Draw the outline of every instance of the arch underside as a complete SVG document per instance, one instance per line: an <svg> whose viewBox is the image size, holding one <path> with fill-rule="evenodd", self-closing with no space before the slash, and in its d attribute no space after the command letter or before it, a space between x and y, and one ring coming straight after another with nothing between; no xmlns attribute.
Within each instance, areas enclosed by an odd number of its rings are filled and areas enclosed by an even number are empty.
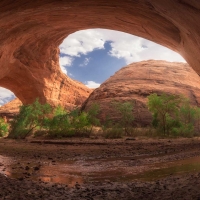
<svg viewBox="0 0 200 200"><path fill-rule="evenodd" d="M80 99L84 100L86 97L85 92L90 93L91 91L79 83L75 82L61 72L59 65L59 51L58 46L68 35L79 30L94 28L103 28L121 31L139 36L150 40L167 47L181 54L184 58L195 71L200 75L200 59L199 55L200 51L200 11L200 2L193 0L164 0L160 1L156 0L123 0L108 0L110 1L100 0L93 1L91 0L64 1L58 0L37 0L33 1L21 0L16 1L6 0L2 0L0 5L0 85L13 91L18 98L25 104L33 102L39 96L41 101L56 104L60 103L64 99L68 98L72 104L80 103ZM75 83L76 87L72 95L70 89ZM80 87L82 92L79 91Z"/></svg>

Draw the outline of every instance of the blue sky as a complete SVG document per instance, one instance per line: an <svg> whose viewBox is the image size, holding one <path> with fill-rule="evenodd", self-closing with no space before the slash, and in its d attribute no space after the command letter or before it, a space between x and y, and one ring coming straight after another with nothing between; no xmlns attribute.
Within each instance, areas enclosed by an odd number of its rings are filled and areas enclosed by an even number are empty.
<svg viewBox="0 0 200 200"><path fill-rule="evenodd" d="M71 77L73 79L75 79L83 83L83 84L87 84L89 80L98 83L102 83L117 71L123 66L127 65L126 64L125 60L122 58L117 59L113 56L109 56L107 52L108 52L112 49L111 47L111 43L110 41L106 41L104 45L104 48L100 49L95 49L92 51L86 54L82 54L78 57L74 57L76 58L71 57L73 60L70 66L64 66L65 70L67 71L67 75ZM62 57L66 55L61 53L60 56Z"/></svg>
<svg viewBox="0 0 200 200"><path fill-rule="evenodd" d="M63 42L60 46L60 62L61 70L70 77L81 82L91 88L99 87L99 85L121 68L133 62L139 62L139 61L152 59L159 60L165 60L173 62L185 62L185 60L178 54L162 46L152 42L139 37L134 36L129 34L111 30L101 29L89 29L76 32L68 36ZM0 106L14 98L14 94L10 91L4 88L0 88Z"/></svg>
<svg viewBox="0 0 200 200"><path fill-rule="evenodd" d="M139 61L152 59L159 60L165 60L173 62L186 62L180 55L173 51L167 48L145 39L136 36L121 32L111 30L103 29L89 29L76 32L68 36L63 42L60 46L60 60L61 70L69 76L83 83L92 88L97 87L104 81L112 75L118 70L123 67L133 62L139 62Z"/></svg>

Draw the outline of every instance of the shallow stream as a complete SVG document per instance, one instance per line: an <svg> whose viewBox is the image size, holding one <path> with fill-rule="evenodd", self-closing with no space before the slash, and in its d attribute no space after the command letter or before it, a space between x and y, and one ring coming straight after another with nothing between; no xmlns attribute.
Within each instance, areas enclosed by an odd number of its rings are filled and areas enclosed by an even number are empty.
<svg viewBox="0 0 200 200"><path fill-rule="evenodd" d="M170 162L148 162L145 164L137 161L144 158L148 160L148 156L144 156L139 158L133 157L135 158L129 157L121 158L115 157L104 159L100 159L67 160L60 162L58 162L51 158L44 160L22 159L15 158L9 157L5 157L0 155L0 173L1 173L12 178L23 179L27 178L32 180L39 181L59 183L66 184L72 187L77 183L81 184L91 182L108 181L125 182L132 182L137 180L144 181L151 181L166 177L168 176L193 172L200 172L200 156ZM149 160L151 161L152 157L153 156L149 156Z"/></svg>

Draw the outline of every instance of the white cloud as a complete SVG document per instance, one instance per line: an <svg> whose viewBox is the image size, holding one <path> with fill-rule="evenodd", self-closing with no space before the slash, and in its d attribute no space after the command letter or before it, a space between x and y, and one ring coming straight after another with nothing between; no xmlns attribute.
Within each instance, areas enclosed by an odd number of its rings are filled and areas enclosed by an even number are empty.
<svg viewBox="0 0 200 200"><path fill-rule="evenodd" d="M14 95L13 92L10 91L10 90L0 87L0 98L10 97Z"/></svg>
<svg viewBox="0 0 200 200"><path fill-rule="evenodd" d="M85 85L90 88L97 88L101 85L100 84L93 81L86 81Z"/></svg>
<svg viewBox="0 0 200 200"><path fill-rule="evenodd" d="M89 52L91 52L95 49L103 49L105 41L101 40L102 34L94 29L88 29L90 30L83 31L79 31L72 34L67 37L60 46L60 52L67 55L79 57L81 53L86 55Z"/></svg>
<svg viewBox="0 0 200 200"><path fill-rule="evenodd" d="M64 57L60 57L59 62L60 62L60 66L63 73L67 74L66 66L71 66L72 62L73 62L73 58L72 58L68 56L62 56Z"/></svg>
<svg viewBox="0 0 200 200"><path fill-rule="evenodd" d="M15 96L11 91L4 88L0 87L0 105L2 105L10 101L15 98Z"/></svg>
<svg viewBox="0 0 200 200"><path fill-rule="evenodd" d="M127 64L144 60L152 59L159 60L175 61L182 62L186 61L178 54L169 49L157 44L142 38L136 36L121 32L117 31L102 29L87 29L89 30L84 30L76 32L68 36L63 42L60 46L61 53L66 54L72 56L80 56L80 54L86 54L96 49L103 49L106 41L110 41L112 48L108 54L117 58L124 58Z"/></svg>
<svg viewBox="0 0 200 200"><path fill-rule="evenodd" d="M84 66L87 66L89 63L91 59L92 58L85 58L82 64L78 65L82 67Z"/></svg>

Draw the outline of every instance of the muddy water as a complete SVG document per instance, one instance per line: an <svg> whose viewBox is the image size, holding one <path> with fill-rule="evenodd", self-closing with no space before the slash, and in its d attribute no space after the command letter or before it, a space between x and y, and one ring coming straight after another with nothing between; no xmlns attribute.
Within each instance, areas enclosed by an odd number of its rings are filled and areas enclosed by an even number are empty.
<svg viewBox="0 0 200 200"><path fill-rule="evenodd" d="M200 172L200 157L198 156L199 157L188 158L183 160L175 161L167 163L158 163L154 165L155 169L146 171L133 177L134 178L141 180L147 181L151 181L166 177L168 176L182 174L193 172Z"/></svg>
<svg viewBox="0 0 200 200"><path fill-rule="evenodd" d="M29 179L37 181L60 183L66 184L69 186L73 186L77 183L81 184L91 182L110 181L123 182L132 182L136 180L149 181L155 180L173 175L194 172L200 172L200 157L187 158L187 159L169 162L146 162L146 164L141 164L137 161L141 159L148 159L148 156L144 156L139 158L124 157L121 158L115 157L107 159L75 160L66 160L61 162L57 162L51 158L44 160L18 159L19 158L5 157L0 155L0 173L1 173L12 178L23 179ZM149 156L149 160L153 158L153 156Z"/></svg>

